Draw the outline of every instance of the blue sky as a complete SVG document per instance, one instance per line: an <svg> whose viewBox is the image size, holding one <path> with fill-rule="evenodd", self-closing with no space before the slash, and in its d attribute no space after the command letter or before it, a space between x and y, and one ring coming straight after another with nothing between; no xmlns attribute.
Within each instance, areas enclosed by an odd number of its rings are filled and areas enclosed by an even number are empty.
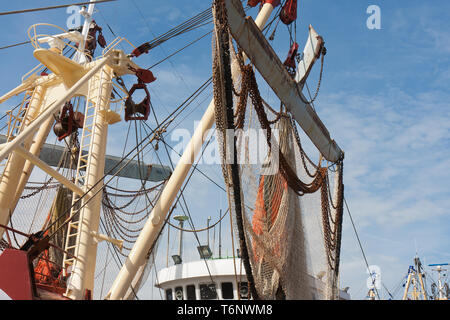
<svg viewBox="0 0 450 320"><path fill-rule="evenodd" d="M380 266L382 281L391 291L406 273L417 250L424 263L450 262L450 220L449 216L450 200L450 91L450 22L448 18L450 3L444 0L426 1L380 1L329 0L321 1L305 0L299 2L297 40L302 48L309 23L324 37L328 51L321 90L315 105L317 112L339 145L346 152L344 179L347 200L369 263ZM128 38L135 46L147 41L207 8L209 1L120 0L115 3L100 4L95 19L102 26L107 42L114 38L106 26L106 20L116 34ZM211 75L211 38L207 37L194 46L152 69L158 80L150 85L153 105L162 119ZM364 298L367 292L365 265L347 214L345 212L341 264L341 286L351 286L350 292L355 299ZM30 25L39 22L48 22L64 27L68 16L63 9L0 17L2 32L0 47L27 40L26 31ZM219 208L226 209L226 200L223 194L199 175L194 175L196 187L186 189L186 199L196 199L189 208L194 213L196 226L205 226L207 216L217 217ZM4 93L19 83L22 75L37 64L32 55L31 44L0 51L3 75L0 79L0 87ZM209 30L208 26L168 42L135 61L146 68ZM195 120L199 120L209 101L211 90L207 90L197 101L182 126L192 131ZM283 61L289 48L289 39L284 27L279 26L273 46ZM381 30L369 30L366 25L368 15L365 10L371 5L378 5L381 10ZM2 2L2 11L36 7L36 1ZM119 142L124 139L119 129L111 133L110 141ZM309 87L315 89L317 78L317 66L309 79ZM220 172L204 167L216 181L220 181ZM56 1L39 1L39 6L54 5ZM262 84L270 102L276 100ZM111 153L121 153L114 145L109 148ZM0 105L3 109L15 105L11 102ZM255 17L258 10L253 9L248 13ZM196 254L186 249L186 255Z"/></svg>

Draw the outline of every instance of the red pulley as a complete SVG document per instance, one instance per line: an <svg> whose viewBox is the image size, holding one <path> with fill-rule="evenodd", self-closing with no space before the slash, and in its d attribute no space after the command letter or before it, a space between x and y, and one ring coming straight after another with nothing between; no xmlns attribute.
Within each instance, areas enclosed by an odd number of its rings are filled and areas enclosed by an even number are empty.
<svg viewBox="0 0 450 320"><path fill-rule="evenodd" d="M144 83L150 83L156 80L156 79L151 71L146 69L136 69L138 70L133 70L140 81Z"/></svg>
<svg viewBox="0 0 450 320"><path fill-rule="evenodd" d="M102 48L105 48L107 44L105 39L101 32L100 32L98 36L97 41Z"/></svg>
<svg viewBox="0 0 450 320"><path fill-rule="evenodd" d="M151 71L147 69L136 69L130 66L129 69L130 70L135 73L136 77L137 76L139 84L140 83L150 83L156 80L156 79Z"/></svg>
<svg viewBox="0 0 450 320"><path fill-rule="evenodd" d="M151 48L150 43L146 42L133 50L131 54L131 57L138 57L143 54L146 53L148 53Z"/></svg>
<svg viewBox="0 0 450 320"><path fill-rule="evenodd" d="M247 5L251 7L254 7L258 5L261 1L262 0L248 0L248 1Z"/></svg>
<svg viewBox="0 0 450 320"><path fill-rule="evenodd" d="M61 110L60 115L55 124L53 128L54 133L58 136L58 142L70 135L73 131L83 127L84 121L84 115L80 112L74 112L72 104L68 101Z"/></svg>
<svg viewBox="0 0 450 320"><path fill-rule="evenodd" d="M287 0L280 13L280 19L284 24L288 25L290 24L297 19L297 0Z"/></svg>
<svg viewBox="0 0 450 320"><path fill-rule="evenodd" d="M133 85L129 92L129 96L125 102L125 121L134 120L147 120L150 110L150 94L146 87L145 83L140 82ZM146 92L146 96L140 103L136 104L132 99L132 96L136 89L142 89ZM139 112L143 116L136 116Z"/></svg>
<svg viewBox="0 0 450 320"><path fill-rule="evenodd" d="M296 67L296 65L295 58L298 52L299 45L295 42L294 42L290 50L289 51L287 58L284 63L284 65L294 71L295 71Z"/></svg>
<svg viewBox="0 0 450 320"><path fill-rule="evenodd" d="M280 0L248 0L247 5L251 7L254 7L258 5L259 4L263 5L261 4L270 3L274 7L278 6L280 4Z"/></svg>

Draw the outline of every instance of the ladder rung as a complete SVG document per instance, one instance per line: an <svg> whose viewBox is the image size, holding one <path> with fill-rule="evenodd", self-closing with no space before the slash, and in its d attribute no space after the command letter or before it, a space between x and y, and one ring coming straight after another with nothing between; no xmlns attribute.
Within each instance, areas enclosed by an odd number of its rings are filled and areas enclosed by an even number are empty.
<svg viewBox="0 0 450 320"><path fill-rule="evenodd" d="M73 237L78 235L78 233L72 233L74 234L69 234L67 235L67 239L72 238L73 238Z"/></svg>
<svg viewBox="0 0 450 320"><path fill-rule="evenodd" d="M82 144L80 144L80 150L87 150L90 146L91 145L90 140L88 141L87 142L85 141L84 140Z"/></svg>
<svg viewBox="0 0 450 320"><path fill-rule="evenodd" d="M86 122L84 124L83 131L85 131L87 129L91 129L93 126L93 121L89 122L90 123Z"/></svg>
<svg viewBox="0 0 450 320"><path fill-rule="evenodd" d="M78 225L72 224L74 225L69 225L69 229L72 228L78 230ZM69 236L71 234L73 234L69 232Z"/></svg>
<svg viewBox="0 0 450 320"><path fill-rule="evenodd" d="M65 265L73 265L74 260L75 259L71 258L64 261Z"/></svg>
<svg viewBox="0 0 450 320"><path fill-rule="evenodd" d="M87 143L80 144L80 150L83 151L89 148L91 144L90 141ZM83 153L80 155L84 157L87 155Z"/></svg>

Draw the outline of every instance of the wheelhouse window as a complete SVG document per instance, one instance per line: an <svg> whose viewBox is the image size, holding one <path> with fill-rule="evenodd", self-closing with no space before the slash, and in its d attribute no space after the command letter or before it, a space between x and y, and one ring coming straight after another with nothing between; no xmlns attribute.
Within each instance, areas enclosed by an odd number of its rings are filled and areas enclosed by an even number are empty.
<svg viewBox="0 0 450 320"><path fill-rule="evenodd" d="M201 284L200 287L200 296L201 300L210 300L217 299L216 283L212 283L210 284Z"/></svg>
<svg viewBox="0 0 450 320"><path fill-rule="evenodd" d="M246 282L240 282L239 285L239 294L241 299L248 299L249 297L248 283Z"/></svg>
<svg viewBox="0 0 450 320"><path fill-rule="evenodd" d="M173 300L172 289L166 289L165 293L166 295L166 300Z"/></svg>
<svg viewBox="0 0 450 320"><path fill-rule="evenodd" d="M184 299L183 294L183 288L181 287L176 287L175 290L175 296L176 300L182 300Z"/></svg>
<svg viewBox="0 0 450 320"><path fill-rule="evenodd" d="M188 285L186 288L187 300L196 300L196 290L195 285Z"/></svg>
<svg viewBox="0 0 450 320"><path fill-rule="evenodd" d="M233 286L232 282L224 282L222 283L221 284L222 298L225 299L233 299L234 297L233 290Z"/></svg>

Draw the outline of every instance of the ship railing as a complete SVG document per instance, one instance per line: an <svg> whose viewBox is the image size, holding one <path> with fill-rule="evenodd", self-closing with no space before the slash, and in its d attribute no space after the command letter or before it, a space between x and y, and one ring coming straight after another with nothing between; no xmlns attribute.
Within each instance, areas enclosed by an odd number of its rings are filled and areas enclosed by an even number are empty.
<svg viewBox="0 0 450 320"><path fill-rule="evenodd" d="M29 78L31 82L33 79L34 81L33 75L37 74L41 74L46 68L42 63L40 63L23 76L21 80L22 80L22 83L25 83Z"/></svg>
<svg viewBox="0 0 450 320"><path fill-rule="evenodd" d="M52 51L62 54L63 49L68 46L86 57L88 61L92 61L92 56L88 52L80 50L78 47L71 44L68 42L73 42L81 44L85 41L81 33L77 31L69 31L62 28L56 25L47 23L38 23L29 27L27 33L29 38L32 45L35 49L41 49L41 43L48 43ZM57 34L53 34L41 33L37 30L45 27L56 28L63 33Z"/></svg>
<svg viewBox="0 0 450 320"><path fill-rule="evenodd" d="M132 50L136 49L137 47L126 38L124 37L119 37L121 36L117 37L103 49L102 53L102 57L104 57L108 55L122 43L124 42L131 46ZM125 91L122 87L113 82L113 86L117 89L124 93L124 96L117 99L111 100L111 104L121 104L117 107L116 107L114 111L120 114L123 111L124 107L124 103L127 98L128 98L129 94L129 92Z"/></svg>
<svg viewBox="0 0 450 320"><path fill-rule="evenodd" d="M113 49L118 46L121 42L125 41L126 42L134 49L136 49L136 45L135 47L128 39L118 36L120 37L117 37L107 46L103 49L102 54L104 56L105 56Z"/></svg>

